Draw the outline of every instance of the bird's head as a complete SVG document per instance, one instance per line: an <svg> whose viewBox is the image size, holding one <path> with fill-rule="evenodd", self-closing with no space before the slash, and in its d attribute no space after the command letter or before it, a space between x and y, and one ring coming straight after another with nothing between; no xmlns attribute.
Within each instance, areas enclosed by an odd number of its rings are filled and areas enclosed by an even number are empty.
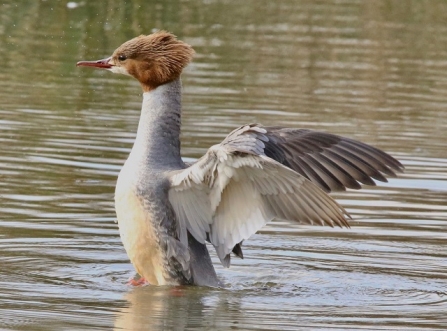
<svg viewBox="0 0 447 331"><path fill-rule="evenodd" d="M133 76L141 83L142 87L145 92L150 91L161 85L172 81L178 78L182 71L191 60L194 54L193 48L189 45L179 40L171 33L164 31L160 31L149 35L141 35L126 42L117 48L110 57L101 60L93 61L79 61L76 66L85 66L106 69L112 72Z"/></svg>

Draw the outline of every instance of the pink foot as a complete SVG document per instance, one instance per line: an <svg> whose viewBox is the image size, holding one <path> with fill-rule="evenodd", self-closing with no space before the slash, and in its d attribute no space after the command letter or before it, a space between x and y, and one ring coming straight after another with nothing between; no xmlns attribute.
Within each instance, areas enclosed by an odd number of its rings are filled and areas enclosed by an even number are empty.
<svg viewBox="0 0 447 331"><path fill-rule="evenodd" d="M142 286L149 285L149 282L145 279L142 277L141 277L137 279L133 278L129 279L129 282L128 280L127 285L138 287L136 286Z"/></svg>

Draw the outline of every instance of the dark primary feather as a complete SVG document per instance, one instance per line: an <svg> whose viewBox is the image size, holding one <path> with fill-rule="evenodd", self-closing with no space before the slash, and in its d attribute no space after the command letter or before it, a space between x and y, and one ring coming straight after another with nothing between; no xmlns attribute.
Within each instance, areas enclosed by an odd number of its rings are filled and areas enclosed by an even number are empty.
<svg viewBox="0 0 447 331"><path fill-rule="evenodd" d="M279 127L262 127L268 131L262 137L265 147L264 151L265 155L296 171L310 180L327 192L342 191L347 188L360 189L360 184L375 185L374 179L384 182L388 182L384 175L392 177L396 176L395 172L402 172L404 168L401 163L386 153L376 148L361 142L332 134L304 129L294 129ZM263 140L267 137L268 141Z"/></svg>

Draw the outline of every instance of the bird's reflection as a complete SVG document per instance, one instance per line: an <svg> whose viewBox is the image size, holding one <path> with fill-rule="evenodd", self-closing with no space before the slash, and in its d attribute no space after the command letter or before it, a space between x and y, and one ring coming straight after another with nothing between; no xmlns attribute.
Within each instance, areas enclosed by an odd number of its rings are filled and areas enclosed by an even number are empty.
<svg viewBox="0 0 447 331"><path fill-rule="evenodd" d="M231 295L232 291L220 289L200 287L172 287L146 286L144 287L136 288L126 293L124 299L128 302L128 306L122 309L118 314L115 321L115 330L189 330L199 328L209 328L214 329L218 326L223 327L231 327L233 321L237 320L235 315L231 319L231 315L240 313L239 307L240 303L238 299Z"/></svg>

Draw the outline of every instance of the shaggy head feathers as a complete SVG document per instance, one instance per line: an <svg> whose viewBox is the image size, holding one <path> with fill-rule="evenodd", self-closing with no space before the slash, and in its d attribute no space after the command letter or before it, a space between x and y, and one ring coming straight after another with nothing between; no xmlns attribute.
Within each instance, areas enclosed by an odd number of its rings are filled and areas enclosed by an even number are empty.
<svg viewBox="0 0 447 331"><path fill-rule="evenodd" d="M180 75L182 71L192 59L194 52L191 46L179 40L171 33L164 31L160 31L149 35L141 35L126 42L116 49L113 54L109 63L115 67L112 71L129 74L139 80L145 92L152 90L161 85L177 79Z"/></svg>

